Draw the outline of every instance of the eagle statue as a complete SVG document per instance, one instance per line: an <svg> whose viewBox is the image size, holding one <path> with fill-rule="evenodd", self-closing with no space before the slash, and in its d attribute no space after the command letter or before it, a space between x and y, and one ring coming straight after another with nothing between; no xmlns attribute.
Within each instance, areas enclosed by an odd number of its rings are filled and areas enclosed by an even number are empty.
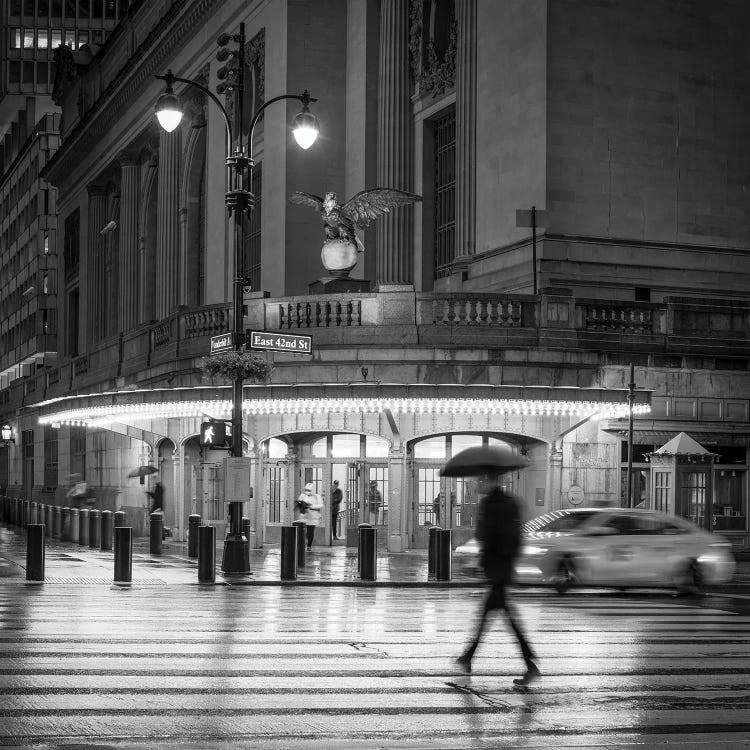
<svg viewBox="0 0 750 750"><path fill-rule="evenodd" d="M350 243L360 252L365 249L356 235L355 228L364 229L375 219L389 212L392 208L417 202L422 200L421 196L393 188L375 188L359 192L342 205L338 201L335 192L327 192L324 198L306 192L296 191L290 198L290 203L311 207L321 213L326 240L338 240Z"/></svg>

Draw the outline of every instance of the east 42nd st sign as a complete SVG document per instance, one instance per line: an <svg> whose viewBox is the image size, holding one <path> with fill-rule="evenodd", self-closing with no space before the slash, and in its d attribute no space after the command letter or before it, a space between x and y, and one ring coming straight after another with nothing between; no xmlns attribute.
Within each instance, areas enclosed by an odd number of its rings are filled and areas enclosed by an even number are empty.
<svg viewBox="0 0 750 750"><path fill-rule="evenodd" d="M310 336L287 334L282 334L274 332L250 331L249 342L249 348L260 350L289 352L296 353L311 354L312 348L312 340Z"/></svg>

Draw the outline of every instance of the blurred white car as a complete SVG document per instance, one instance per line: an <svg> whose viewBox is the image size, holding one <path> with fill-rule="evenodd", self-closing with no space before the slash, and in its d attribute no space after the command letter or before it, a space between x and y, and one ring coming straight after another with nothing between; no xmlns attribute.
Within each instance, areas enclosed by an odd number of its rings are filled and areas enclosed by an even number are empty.
<svg viewBox="0 0 750 750"><path fill-rule="evenodd" d="M554 511L524 523L522 549L516 564L516 581L520 583L553 585L561 595L573 585L606 586L619 588L661 586L674 587L683 592L698 592L708 585L728 582L734 574L735 564L730 543L722 537L708 532L679 517L648 510L605 508L584 508ZM455 550L455 558L459 569L478 565L479 545L475 538Z"/></svg>

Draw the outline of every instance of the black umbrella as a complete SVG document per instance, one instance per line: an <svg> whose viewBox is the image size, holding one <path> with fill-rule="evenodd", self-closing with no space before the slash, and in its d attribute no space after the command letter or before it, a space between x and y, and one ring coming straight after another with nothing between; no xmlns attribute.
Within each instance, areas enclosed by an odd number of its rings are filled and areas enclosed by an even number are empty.
<svg viewBox="0 0 750 750"><path fill-rule="evenodd" d="M463 450L449 460L441 472L441 476L454 477L490 475L500 475L528 465L526 459L522 456L514 453L508 449L500 446L478 446Z"/></svg>
<svg viewBox="0 0 750 750"><path fill-rule="evenodd" d="M151 465L142 465L131 471L127 476L130 478L137 477L141 477L146 476L158 472L157 468Z"/></svg>

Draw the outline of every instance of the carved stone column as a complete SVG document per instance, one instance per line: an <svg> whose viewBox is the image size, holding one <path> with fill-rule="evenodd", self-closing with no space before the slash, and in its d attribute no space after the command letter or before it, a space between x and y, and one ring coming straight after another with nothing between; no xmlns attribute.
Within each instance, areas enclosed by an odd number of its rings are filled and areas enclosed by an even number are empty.
<svg viewBox="0 0 750 750"><path fill-rule="evenodd" d="M378 103L377 186L413 191L414 150L412 105L410 96L409 39L409 3L402 0L382 0L380 24L380 49L378 87ZM407 285L413 283L413 205L398 208L378 219L376 226L376 281L378 285Z"/></svg>
<svg viewBox="0 0 750 750"><path fill-rule="evenodd" d="M476 168L476 0L456 0L457 27L456 93L456 258L475 254Z"/></svg>
<svg viewBox="0 0 750 750"><path fill-rule="evenodd" d="M105 262L106 240L100 233L107 222L107 199L106 188L101 185L92 183L87 186L88 196L88 210L87 285L86 314L87 322L86 327L88 344L98 341L104 337L106 321L104 271Z"/></svg>
<svg viewBox="0 0 750 750"><path fill-rule="evenodd" d="M135 327L138 321L138 290L139 286L138 265L140 174L140 165L137 156L123 152L119 156L121 175L119 231L119 320L120 330L127 331Z"/></svg>
<svg viewBox="0 0 750 750"><path fill-rule="evenodd" d="M179 261L179 237L178 214L179 184L179 169L181 145L180 131L178 129L171 133L161 131L159 145L157 216L156 308L157 320L166 317L171 309L178 303L178 296L180 276Z"/></svg>

